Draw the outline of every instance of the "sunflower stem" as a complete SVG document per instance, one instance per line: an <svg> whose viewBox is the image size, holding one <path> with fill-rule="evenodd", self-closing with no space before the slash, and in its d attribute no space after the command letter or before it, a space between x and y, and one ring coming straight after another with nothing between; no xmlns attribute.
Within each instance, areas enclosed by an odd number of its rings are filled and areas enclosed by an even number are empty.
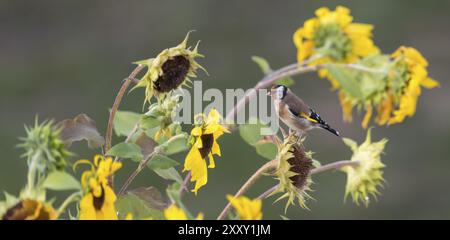
<svg viewBox="0 0 450 240"><path fill-rule="evenodd" d="M183 181L183 183L181 187L180 188L179 193L180 199L183 195L185 191L186 192L188 191L187 186L188 185L191 178L191 172L189 171L187 175L185 177Z"/></svg>
<svg viewBox="0 0 450 240"><path fill-rule="evenodd" d="M57 212L57 216L58 216L65 211L64 210L68 207L67 206L73 202L77 201L80 196L81 196L81 192L75 192L65 199L64 201L58 209Z"/></svg>
<svg viewBox="0 0 450 240"><path fill-rule="evenodd" d="M130 175L121 188L118 194L119 196L124 194L127 189L132 182L140 172L144 169L146 165L155 154L159 152L156 151L154 151L148 155L145 159L140 162L138 166L132 174Z"/></svg>
<svg viewBox="0 0 450 240"><path fill-rule="evenodd" d="M334 63L327 64L307 65L307 64L312 62L323 56L318 55L305 60L305 61L298 63L294 63L281 68L267 75L256 84L252 89L256 91L247 91L247 92L228 113L226 117L226 122L233 122L235 116L250 100L256 96L257 90L266 88L268 87L277 81L284 78L304 73L316 71L326 67ZM372 73L386 73L385 69L374 69L366 67L361 65L355 64L333 64L357 70Z"/></svg>
<svg viewBox="0 0 450 240"><path fill-rule="evenodd" d="M311 171L311 175L328 171L332 170L336 170L346 166L356 167L359 166L359 161L342 160L325 165L319 167L312 170ZM264 199L266 198L273 192L277 189L279 185L278 184L274 186L267 190L257 197L257 199Z"/></svg>
<svg viewBox="0 0 450 240"><path fill-rule="evenodd" d="M234 197L238 197L244 194L261 176L271 170L276 168L278 165L278 160L275 159L268 162L261 167L244 183L239 190L234 196ZM232 203L228 203L218 217L217 220L223 220L227 214L230 209Z"/></svg>
<svg viewBox="0 0 450 240"><path fill-rule="evenodd" d="M126 91L129 86L134 80L136 77L145 67L144 65L138 65L123 82L122 86L117 94L110 112L107 128L105 136L105 140L104 153L106 154L107 152L111 147L112 134L114 118L123 97Z"/></svg>
<svg viewBox="0 0 450 240"><path fill-rule="evenodd" d="M28 172L27 177L27 188L31 193L31 191L35 186L36 177L37 167L38 162L40 159L43 153L44 152L40 149L38 149L32 156L30 160Z"/></svg>

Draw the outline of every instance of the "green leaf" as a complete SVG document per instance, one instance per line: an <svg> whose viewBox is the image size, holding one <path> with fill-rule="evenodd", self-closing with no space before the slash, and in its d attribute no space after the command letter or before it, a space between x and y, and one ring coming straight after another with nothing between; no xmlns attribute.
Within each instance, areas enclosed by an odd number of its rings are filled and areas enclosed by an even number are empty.
<svg viewBox="0 0 450 240"><path fill-rule="evenodd" d="M160 121L159 119L152 116L148 116L144 115L141 119L140 121L140 125L142 129L146 130L154 128L160 126Z"/></svg>
<svg viewBox="0 0 450 240"><path fill-rule="evenodd" d="M351 70L348 69L343 66L335 65L328 65L326 68L332 77L338 81L342 87L347 93L360 100L364 100L364 96L361 89L360 85L357 80L355 74L352 74Z"/></svg>
<svg viewBox="0 0 450 240"><path fill-rule="evenodd" d="M258 122L255 124L244 124L240 126L239 131L241 136L244 140L245 141L251 145L255 145L262 137L263 136L268 135L272 135L274 134L267 126L263 124L258 120L250 119L250 122ZM267 132L262 132L262 128L269 129L269 131Z"/></svg>
<svg viewBox="0 0 450 240"><path fill-rule="evenodd" d="M184 151L188 149L188 138L187 134L180 134L173 137L159 146L163 151L166 155L170 155L178 153Z"/></svg>
<svg viewBox="0 0 450 240"><path fill-rule="evenodd" d="M267 159L271 159L269 160L275 159L276 156L278 151L277 147L273 142L269 141L261 141L255 144L255 146L256 152L260 155Z"/></svg>
<svg viewBox="0 0 450 240"><path fill-rule="evenodd" d="M272 72L272 69L271 69L269 64L267 60L261 57L257 56L252 56L252 61L254 61L260 68L262 72L266 75Z"/></svg>
<svg viewBox="0 0 450 240"><path fill-rule="evenodd" d="M114 146L108 151L106 155L108 155L123 158L129 158L135 161L141 161L143 158L140 147L137 144L133 143L127 143L123 142Z"/></svg>
<svg viewBox="0 0 450 240"><path fill-rule="evenodd" d="M172 167L171 168L165 169L158 169L152 170L161 177L167 180L172 180L177 182L181 184L183 181L180 175L176 169Z"/></svg>
<svg viewBox="0 0 450 240"><path fill-rule="evenodd" d="M141 198L137 195L131 192L130 192L123 196L119 196L115 204L116 208L119 213L119 218L124 219L127 214L131 213L134 219L146 219L150 218L152 219L159 220L163 219L163 214L162 210L154 207L148 202Z"/></svg>
<svg viewBox="0 0 450 240"><path fill-rule="evenodd" d="M166 156L158 154L156 154L156 155L152 157L150 161L147 163L147 167L148 167L153 170L160 169L167 169L178 165L180 164L176 161Z"/></svg>
<svg viewBox="0 0 450 240"><path fill-rule="evenodd" d="M116 135L119 136L126 136L132 131L134 127L140 120L142 115L138 113L127 111L117 111L114 120L114 130Z"/></svg>
<svg viewBox="0 0 450 240"><path fill-rule="evenodd" d="M54 171L49 174L46 178L43 183L44 188L45 188L58 191L65 190L81 189L81 186L79 182L71 175L63 171Z"/></svg>
<svg viewBox="0 0 450 240"><path fill-rule="evenodd" d="M104 139L97 130L95 121L85 114L78 114L75 118L71 119L66 119L56 124L60 130L59 134L61 139L65 144L68 148L74 142L84 140L88 141L88 148L97 148L103 145L105 141Z"/></svg>

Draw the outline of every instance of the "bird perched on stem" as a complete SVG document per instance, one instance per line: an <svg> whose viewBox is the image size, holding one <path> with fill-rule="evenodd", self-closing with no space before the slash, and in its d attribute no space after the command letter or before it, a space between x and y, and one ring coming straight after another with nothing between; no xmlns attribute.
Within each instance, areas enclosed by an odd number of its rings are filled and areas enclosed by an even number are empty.
<svg viewBox="0 0 450 240"><path fill-rule="evenodd" d="M326 130L332 133L337 136L339 136L339 132L332 128L311 108L306 104L298 97L287 87L283 85L277 85L272 87L268 93L271 97L274 102L275 109L278 116L290 129L299 133L300 134L315 128L321 128Z"/></svg>

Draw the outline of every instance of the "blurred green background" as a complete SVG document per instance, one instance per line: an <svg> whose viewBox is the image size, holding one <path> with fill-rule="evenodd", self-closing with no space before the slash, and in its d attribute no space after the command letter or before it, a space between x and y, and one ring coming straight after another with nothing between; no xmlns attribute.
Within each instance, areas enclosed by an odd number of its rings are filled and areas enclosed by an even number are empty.
<svg viewBox="0 0 450 240"><path fill-rule="evenodd" d="M61 120L84 112L94 118L101 133L105 131L108 112L122 79L133 69L132 61L155 56L160 50L178 44L190 29L198 30L192 35L192 43L201 38L200 52L207 56L199 61L209 72L211 76L200 75L205 88L249 88L262 77L260 70L249 58L253 55L264 56L275 68L295 62L296 50L292 42L292 33L321 6L335 7L338 3L349 7L356 22L375 24L375 42L384 52L391 53L400 45L411 45L420 50L430 63L429 74L441 82L442 87L430 91L424 90L415 116L401 124L388 127L376 127L373 131L373 139L390 138L383 159L387 166L385 170L386 185L380 197L367 208L354 205L351 201L343 202L345 175L339 171L314 176L313 200L308 202L310 211L291 206L285 216L292 219L442 219L450 217L450 93L447 78L450 59L449 1L256 1L83 1L0 1L0 150L2 154L0 164L0 189L16 194L25 183L26 162L18 156L22 153L16 146L19 137L24 135L23 125L33 123L36 113L41 119L50 118ZM236 134L221 137L223 157L216 160L216 168L209 171L209 182L196 196L189 194L184 200L194 213L202 211L207 218L215 218L226 203L225 194L234 193L253 172L265 161ZM317 78L315 74L298 76L294 90L319 111L343 135L362 142L366 132L360 128L360 114L352 124L343 123L336 94L330 91L328 81ZM315 158L325 163L349 158L351 152L339 139L324 131L317 130L308 134L307 147L316 153ZM121 106L123 110L141 111L143 92L139 90L127 95ZM148 170L137 177L132 187L155 185L161 187L165 183ZM284 208L284 203L274 203L272 198L264 202L264 218L278 219ZM265 177L247 194L254 197L275 183L271 178ZM87 149L80 142L72 150L77 151L76 158L91 158L95 152ZM135 163L126 162L117 179L118 186L135 167ZM185 155L181 154L175 157L182 162Z"/></svg>

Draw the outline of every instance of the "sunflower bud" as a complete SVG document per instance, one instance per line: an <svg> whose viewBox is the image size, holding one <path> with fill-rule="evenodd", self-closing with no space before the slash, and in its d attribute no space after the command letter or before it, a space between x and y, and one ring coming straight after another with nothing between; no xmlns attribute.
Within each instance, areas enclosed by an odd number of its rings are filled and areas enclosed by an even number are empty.
<svg viewBox="0 0 450 240"><path fill-rule="evenodd" d="M33 156L40 155L34 159L38 162L34 163L38 171L43 173L56 170L62 170L67 166L66 158L72 154L65 149L64 143L59 136L60 131L53 123L53 121L45 121L39 124L37 118L34 127L25 127L27 135L28 136L21 138L23 142L18 146L25 150L24 155L30 162Z"/></svg>

